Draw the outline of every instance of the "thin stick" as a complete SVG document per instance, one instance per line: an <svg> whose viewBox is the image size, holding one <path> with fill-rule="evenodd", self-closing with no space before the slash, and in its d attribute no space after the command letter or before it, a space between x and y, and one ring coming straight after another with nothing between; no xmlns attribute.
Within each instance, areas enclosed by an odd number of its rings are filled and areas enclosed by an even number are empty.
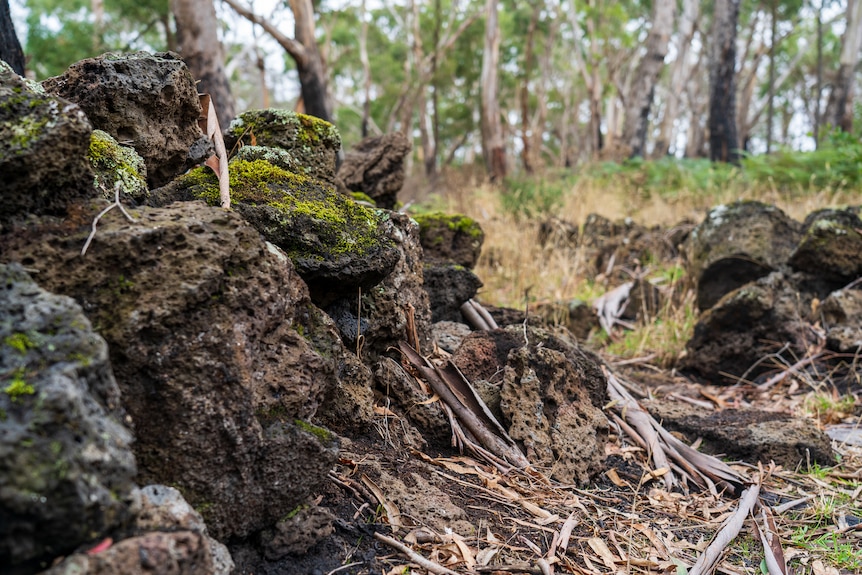
<svg viewBox="0 0 862 575"><path fill-rule="evenodd" d="M348 564L347 564L334 569L327 573L327 575L334 575L334 574L354 566L361 565L364 563L362 562L353 562Z"/></svg>
<svg viewBox="0 0 862 575"><path fill-rule="evenodd" d="M436 575L459 575L458 573L448 569L422 556L400 542L392 538L379 533L375 532L374 537L378 540L396 549L422 568Z"/></svg>
<svg viewBox="0 0 862 575"><path fill-rule="evenodd" d="M82 258L85 255L90 244L94 238L97 230L97 225L100 219L108 212L115 207L118 207L122 213L130 222L135 223L136 221L124 208L120 202L119 195L120 185L120 181L117 181L114 186L115 196L114 202L100 212L93 220L91 231L82 249L81 254Z"/></svg>

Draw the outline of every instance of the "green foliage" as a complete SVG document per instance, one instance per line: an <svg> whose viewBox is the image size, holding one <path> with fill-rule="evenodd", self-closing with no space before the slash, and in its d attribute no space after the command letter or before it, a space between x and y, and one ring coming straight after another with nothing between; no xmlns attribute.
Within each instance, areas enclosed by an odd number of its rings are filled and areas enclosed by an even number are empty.
<svg viewBox="0 0 862 575"><path fill-rule="evenodd" d="M570 193L575 179L570 175L564 175L559 177L515 177L507 179L502 190L501 203L504 210L514 216L530 218L544 216L554 213L561 207L565 198Z"/></svg>
<svg viewBox="0 0 862 575"><path fill-rule="evenodd" d="M830 134L817 151L809 152L795 152L786 150L770 155L747 155L743 160L743 167L749 180L753 182L772 185L790 191L828 188L833 189L843 189L859 185L862 180L862 143L853 135L837 131Z"/></svg>

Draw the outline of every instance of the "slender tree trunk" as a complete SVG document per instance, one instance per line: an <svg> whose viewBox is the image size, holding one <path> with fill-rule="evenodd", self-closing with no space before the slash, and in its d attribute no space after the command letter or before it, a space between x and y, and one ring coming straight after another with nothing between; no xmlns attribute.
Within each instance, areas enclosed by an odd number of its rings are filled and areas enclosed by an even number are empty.
<svg viewBox="0 0 862 575"><path fill-rule="evenodd" d="M441 0L434 0L434 24L433 45L434 49L432 53L431 66L432 114L432 147L430 159L431 164L426 166L426 173L430 174L430 179L432 184L436 183L438 172L438 157L440 149L440 136L439 129L440 125L439 110L439 86L438 69L439 49L442 21L442 13Z"/></svg>
<svg viewBox="0 0 862 575"><path fill-rule="evenodd" d="M359 43L360 57L363 73L363 111L361 125L361 132L363 138L367 137L369 132L370 104L371 72L367 47L368 25L366 11L366 0L362 0L360 7L360 19L361 23Z"/></svg>
<svg viewBox="0 0 862 575"><path fill-rule="evenodd" d="M529 106L530 84L531 74L533 67L535 35L540 11L542 6L540 2L533 5L533 9L528 27L523 66L523 74L519 94L521 121L522 161L525 172L532 173L534 168L532 159L531 122Z"/></svg>
<svg viewBox="0 0 862 575"><path fill-rule="evenodd" d="M13 22L11 18L10 8L8 0L0 0L0 59L8 63L17 74L23 76L25 73L25 58L19 41L15 31Z"/></svg>
<svg viewBox="0 0 862 575"><path fill-rule="evenodd" d="M856 66L859 60L860 45L862 44L862 0L848 0L847 9L846 27L842 42L839 69L831 91L825 115L828 122L845 132L850 132L852 128L852 106Z"/></svg>
<svg viewBox="0 0 862 575"><path fill-rule="evenodd" d="M333 120L333 104L329 93L325 67L319 48L314 35L315 27L313 6L311 0L288 0L294 16L295 26L295 38L302 46L304 50L304 58L296 61L301 90L301 95L306 113L329 122Z"/></svg>
<svg viewBox="0 0 862 575"><path fill-rule="evenodd" d="M686 83L690 78L691 67L688 61L690 49L700 14L700 0L683 0L683 11L678 25L676 59L672 65L671 82L663 117L658 138L655 144L654 157L659 158L668 155L674 134L674 124L679 114L679 107Z"/></svg>
<svg viewBox="0 0 862 575"><path fill-rule="evenodd" d="M767 132L766 153L769 154L772 150L772 135L774 115L775 79L776 30L777 28L777 0L771 0L771 28L770 32L769 65L767 116Z"/></svg>
<svg viewBox="0 0 862 575"><path fill-rule="evenodd" d="M814 124L813 133L816 147L819 148L820 141L821 109L821 104L823 81L823 29L822 12L824 0L820 0L817 10L817 59L816 82L814 109Z"/></svg>
<svg viewBox="0 0 862 575"><path fill-rule="evenodd" d="M486 24L481 76L481 116L483 156L491 182L500 181L506 174L506 158L501 121L501 116L498 93L499 89L498 73L500 49L500 31L498 15L498 0L486 0L485 13L485 20Z"/></svg>
<svg viewBox="0 0 862 575"><path fill-rule="evenodd" d="M170 6L176 22L177 40L179 51L195 79L199 81L198 91L211 94L221 128L226 128L235 115L235 103L224 68L224 51L217 35L218 25L213 0L170 0Z"/></svg>
<svg viewBox="0 0 862 575"><path fill-rule="evenodd" d="M710 158L715 161L739 163L739 146L737 138L735 85L736 33L739 11L739 0L715 0L715 7L713 23L713 39L711 48L710 71L710 101L709 122Z"/></svg>
<svg viewBox="0 0 862 575"><path fill-rule="evenodd" d="M434 145L431 141L431 136L428 123L426 85L423 81L418 84L415 101L418 114L417 122L419 126L422 157L426 176L432 181L436 176L436 166ZM424 60L424 53L422 41L419 4L416 0L412 0L411 5L412 14L413 56L414 61L420 65Z"/></svg>
<svg viewBox="0 0 862 575"><path fill-rule="evenodd" d="M653 19L651 28L646 40L646 53L639 64L634 79L634 84L627 100L623 130L623 142L629 147L631 157L644 156L649 122L649 115L659 75L664 68L664 59L667 54L669 41L673 28L676 0L653 0Z"/></svg>
<svg viewBox="0 0 862 575"><path fill-rule="evenodd" d="M703 62L708 56L710 49L708 43L712 40L702 33L700 38L705 45L698 55L698 59L693 69L697 76L695 80L688 83L685 90L687 97L690 114L689 119L689 126L685 150L685 158L703 158L708 156L705 135L705 124L704 119L707 115L709 103L709 93L708 79L709 75L702 72L704 67Z"/></svg>

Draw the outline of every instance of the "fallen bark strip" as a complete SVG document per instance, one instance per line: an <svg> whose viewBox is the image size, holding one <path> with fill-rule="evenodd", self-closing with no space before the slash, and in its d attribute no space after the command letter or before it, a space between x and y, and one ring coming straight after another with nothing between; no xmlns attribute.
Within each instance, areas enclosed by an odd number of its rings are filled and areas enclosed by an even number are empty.
<svg viewBox="0 0 862 575"><path fill-rule="evenodd" d="M412 365L416 368L432 389L452 410L457 418L485 449L519 468L526 468L529 464L528 460L479 398L452 363L442 370L434 367L408 344L402 341L398 343L401 351Z"/></svg>
<svg viewBox="0 0 862 575"><path fill-rule="evenodd" d="M688 572L688 575L705 575L714 571L723 554L725 549L739 533L745 521L758 501L760 490L760 482L744 490L740 498L739 506L736 512L728 519L704 552L698 558L696 562Z"/></svg>
<svg viewBox="0 0 862 575"><path fill-rule="evenodd" d="M392 538L377 532L373 536L379 541L394 548L408 557L411 562L415 563L424 569L436 575L459 575L458 573L440 565L426 558L408 547L402 543Z"/></svg>

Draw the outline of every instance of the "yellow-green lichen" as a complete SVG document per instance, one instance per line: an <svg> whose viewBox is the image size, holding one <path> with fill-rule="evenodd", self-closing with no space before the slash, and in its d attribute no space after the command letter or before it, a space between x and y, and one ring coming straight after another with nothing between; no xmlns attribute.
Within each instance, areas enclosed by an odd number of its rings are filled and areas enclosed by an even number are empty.
<svg viewBox="0 0 862 575"><path fill-rule="evenodd" d="M141 200L147 196L146 169L143 159L131 148L120 145L115 139L105 132L100 130L94 130L91 136L88 157L95 173L94 184L107 198L112 199L114 195L114 187L119 183L121 191L136 200Z"/></svg>
<svg viewBox="0 0 862 575"><path fill-rule="evenodd" d="M364 202L371 205L371 206L376 207L376 203L371 197L366 194L362 192L354 191L355 192L350 192L350 196L357 202Z"/></svg>
<svg viewBox="0 0 862 575"><path fill-rule="evenodd" d="M430 212L425 214L418 214L413 217L420 226L420 233L426 232L433 228L440 226L444 226L453 232L463 234L475 239L483 237L483 233L478 223L473 219L461 214L448 214L441 212Z"/></svg>
<svg viewBox="0 0 862 575"><path fill-rule="evenodd" d="M19 368L12 373L12 378L9 384L4 388L4 392L9 396L12 402L18 402L25 396L29 396L35 394L35 388L24 379L24 368Z"/></svg>
<svg viewBox="0 0 862 575"><path fill-rule="evenodd" d="M320 427L299 419L295 419L294 424L302 430L315 436L325 445L330 444L334 438L332 433L324 428Z"/></svg>
<svg viewBox="0 0 862 575"><path fill-rule="evenodd" d="M36 345L29 335L25 333L15 333L4 338L4 344L16 350L21 354L25 354L28 350L33 349Z"/></svg>

